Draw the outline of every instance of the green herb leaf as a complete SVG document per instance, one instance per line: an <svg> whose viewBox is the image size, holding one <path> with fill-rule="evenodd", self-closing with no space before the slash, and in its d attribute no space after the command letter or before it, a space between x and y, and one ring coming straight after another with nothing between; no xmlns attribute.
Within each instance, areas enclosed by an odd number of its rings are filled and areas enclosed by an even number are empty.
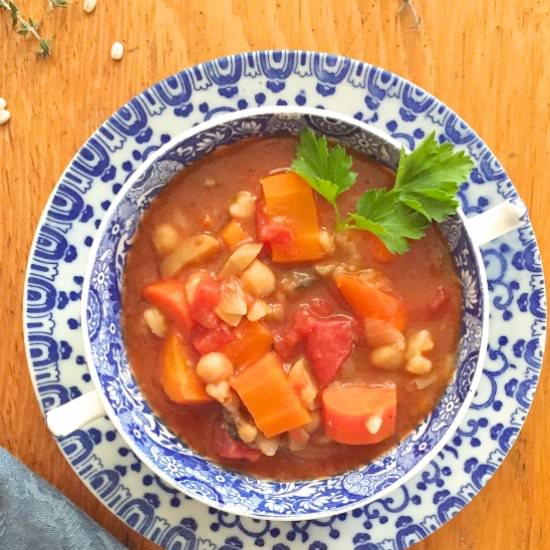
<svg viewBox="0 0 550 550"><path fill-rule="evenodd" d="M316 137L312 130L308 128L300 133L300 142L298 146L296 159L292 162L291 170L303 178L322 196L335 207L337 214L336 200L338 196L355 184L357 174L351 170L352 158L340 144L329 148L326 137Z"/></svg>
<svg viewBox="0 0 550 550"><path fill-rule="evenodd" d="M419 239L423 237L429 224L434 221L440 222L455 212L459 204L456 196L460 183L466 180L474 164L464 152L455 152L451 143L439 144L433 132L413 152L407 153L402 149L394 186L390 189L372 189L364 193L357 202L357 211L350 213L342 222L340 218L336 201L338 196L355 184L358 175L351 171L352 158L340 144L330 148L325 137L316 137L312 130L306 129L301 134L296 158L291 165L291 170L299 174L322 196L333 205L337 215L336 229L359 229L368 231L380 238L390 252L402 254L409 249L408 239Z"/></svg>
<svg viewBox="0 0 550 550"><path fill-rule="evenodd" d="M367 230L377 236L391 253L401 254L407 251L409 247L407 239L418 239L422 237L429 222L421 215L400 202L399 194L394 191L390 191L383 189L372 189L362 194L357 203L357 212L350 214L344 223L340 225L340 228Z"/></svg>
<svg viewBox="0 0 550 550"><path fill-rule="evenodd" d="M447 143L439 144L435 137L435 133L431 133L411 154L401 151L394 189L399 192L399 200L410 208L422 214L427 220L440 222L455 212L458 207L456 196L460 183L466 180L473 166L473 161L463 152L454 152L452 144Z"/></svg>
<svg viewBox="0 0 550 550"><path fill-rule="evenodd" d="M46 39L41 39L39 43L39 49L37 52L37 57L43 59L47 58L51 54L52 50L51 41Z"/></svg>

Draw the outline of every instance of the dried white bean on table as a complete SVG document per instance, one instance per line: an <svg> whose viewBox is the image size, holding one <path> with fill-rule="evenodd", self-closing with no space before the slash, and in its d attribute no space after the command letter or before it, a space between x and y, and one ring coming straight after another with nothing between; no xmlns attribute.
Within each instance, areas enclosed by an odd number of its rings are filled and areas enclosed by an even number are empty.
<svg viewBox="0 0 550 550"><path fill-rule="evenodd" d="M1 111L0 109L0 125L2 125L8 122L8 121L11 117L11 113L7 110L6 109L2 109Z"/></svg>
<svg viewBox="0 0 550 550"><path fill-rule="evenodd" d="M111 55L112 59L117 60L123 59L122 58L124 54L124 47L122 43L118 42L114 42L111 48Z"/></svg>
<svg viewBox="0 0 550 550"><path fill-rule="evenodd" d="M94 11L96 6L96 0L84 0L83 5L83 9L86 13L90 13Z"/></svg>
<svg viewBox="0 0 550 550"><path fill-rule="evenodd" d="M7 105L7 101L2 97L0 97L0 110L4 110L5 109Z"/></svg>

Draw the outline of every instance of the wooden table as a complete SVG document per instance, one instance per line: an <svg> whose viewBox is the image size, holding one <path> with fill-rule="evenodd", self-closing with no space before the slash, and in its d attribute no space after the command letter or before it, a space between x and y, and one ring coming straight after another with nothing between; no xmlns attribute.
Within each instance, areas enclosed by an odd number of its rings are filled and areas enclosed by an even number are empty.
<svg viewBox="0 0 550 550"><path fill-rule="evenodd" d="M0 179L2 202L0 221L0 287L2 291L0 333L4 342L0 367L0 443L62 491L131 549L155 548L101 506L70 469L44 426L27 372L22 340L21 305L25 264L34 229L45 202L61 172L81 144L102 121L128 99L157 80L200 61L244 50L282 47L327 50L362 59L401 74L436 95L472 125L501 160L529 208L543 255L550 255L550 230L548 170L550 163L550 6L548 0L481 1L477 0L415 0L421 23L415 30L411 10L399 11L401 0L338 0L321 2L314 0L143 0L127 3L99 0L95 13L86 16L79 3L44 15L43 34L55 34L53 58L41 62L34 58L35 43L13 34L6 13L0 13L0 96L7 98L13 119L0 129ZM548 373L544 372L533 408L519 439L505 462L484 490L460 515L416 548L456 550L515 549L539 550L550 545L550 494L543 489L550 484L550 425L544 411L550 395ZM46 0L19 0L25 12L38 18L45 12ZM110 58L111 44L118 39L126 44L126 56L118 63Z"/></svg>

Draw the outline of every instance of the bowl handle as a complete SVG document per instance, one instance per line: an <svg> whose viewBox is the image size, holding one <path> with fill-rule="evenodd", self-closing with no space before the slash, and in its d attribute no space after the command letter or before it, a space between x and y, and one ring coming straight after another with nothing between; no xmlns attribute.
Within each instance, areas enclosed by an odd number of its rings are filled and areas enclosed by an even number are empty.
<svg viewBox="0 0 550 550"><path fill-rule="evenodd" d="M524 223L523 219L526 212L526 207L519 201L513 201L507 200L488 210L480 214L467 219L466 224L469 234L475 245L479 247L519 227Z"/></svg>
<svg viewBox="0 0 550 550"><path fill-rule="evenodd" d="M106 414L97 391L93 390L82 395L48 412L46 416L47 425L52 434L58 437L64 436L92 421Z"/></svg>

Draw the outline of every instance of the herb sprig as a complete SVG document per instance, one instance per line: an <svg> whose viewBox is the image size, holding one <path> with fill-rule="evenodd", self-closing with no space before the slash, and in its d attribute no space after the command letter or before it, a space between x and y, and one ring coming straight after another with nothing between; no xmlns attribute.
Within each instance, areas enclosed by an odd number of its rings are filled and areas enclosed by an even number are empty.
<svg viewBox="0 0 550 550"><path fill-rule="evenodd" d="M337 222L340 222L340 215L336 201L338 196L354 185L356 181L357 174L351 170L352 158L340 144L329 149L326 136L316 137L312 130L308 128L301 133L296 157L292 163L291 170L300 175L322 196L333 206L337 217Z"/></svg>
<svg viewBox="0 0 550 550"><path fill-rule="evenodd" d="M362 194L356 205L356 211L350 213L342 220L336 201L337 197L354 185L358 175L351 170L352 158L340 144L329 148L325 136L317 137L310 128L301 133L296 157L291 166L291 170L299 174L322 196L334 207L336 214L336 230L355 229L366 230L377 236L390 252L401 254L409 249L408 239L416 240L423 237L426 229L433 221L441 222L458 209L456 194L460 184L466 180L473 166L473 161L463 152L455 152L452 145L447 143L439 144L432 132L411 154L402 149L395 181L392 188L371 189Z"/></svg>
<svg viewBox="0 0 550 550"><path fill-rule="evenodd" d="M12 25L16 33L25 36L31 36L38 41L39 47L37 54L38 57L44 59L50 56L52 52L52 44L51 39L44 38L39 32L40 22L34 20L30 17L26 18L22 15L21 11L17 4L11 0L0 0L0 10L3 9L9 13L12 21ZM58 8L66 8L69 4L68 0L48 0L49 9Z"/></svg>

